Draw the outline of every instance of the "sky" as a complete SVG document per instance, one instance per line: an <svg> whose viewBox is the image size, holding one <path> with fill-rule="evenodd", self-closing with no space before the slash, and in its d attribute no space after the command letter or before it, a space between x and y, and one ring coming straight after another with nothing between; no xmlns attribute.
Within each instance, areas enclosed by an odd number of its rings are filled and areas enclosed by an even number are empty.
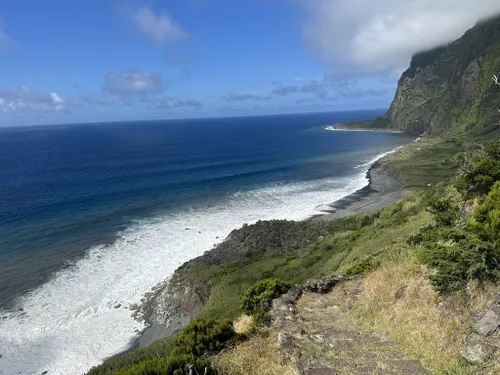
<svg viewBox="0 0 500 375"><path fill-rule="evenodd" d="M174 118L226 116L381 108L388 107L394 95L398 79L415 53L448 43L459 37L478 20L500 13L500 1L493 0L164 0L5 0L0 3L0 126Z"/></svg>

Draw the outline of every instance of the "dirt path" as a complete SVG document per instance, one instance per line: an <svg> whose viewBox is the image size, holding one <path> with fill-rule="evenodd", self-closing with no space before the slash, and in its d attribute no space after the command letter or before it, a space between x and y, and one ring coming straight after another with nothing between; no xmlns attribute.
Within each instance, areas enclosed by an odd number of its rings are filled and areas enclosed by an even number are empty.
<svg viewBox="0 0 500 375"><path fill-rule="evenodd" d="M328 294L319 294L305 291L295 305L290 303L285 300L275 305L271 313L274 319L273 328L278 331L278 339L282 361L291 363L301 375L353 375L358 374L369 375L382 374L386 375L423 374L431 374L428 370L424 369L418 361L409 360L395 348L389 339L387 333L368 330L347 313L352 303L361 292L361 283L350 283L346 291L346 286L340 285Z"/></svg>

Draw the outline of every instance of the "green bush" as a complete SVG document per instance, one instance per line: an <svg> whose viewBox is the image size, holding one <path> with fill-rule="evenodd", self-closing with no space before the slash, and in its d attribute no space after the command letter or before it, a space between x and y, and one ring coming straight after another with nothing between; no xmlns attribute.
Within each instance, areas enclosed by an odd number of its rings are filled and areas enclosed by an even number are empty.
<svg viewBox="0 0 500 375"><path fill-rule="evenodd" d="M428 206L427 211L431 213L434 217L438 226L446 226L451 225L457 220L458 216L459 210L458 206L453 203L450 199L435 199L430 201Z"/></svg>
<svg viewBox="0 0 500 375"><path fill-rule="evenodd" d="M109 359L102 364L91 369L86 375L103 375L114 374L120 371L126 370L145 361L157 358L165 358L169 356L174 347L174 337L169 337L162 339L155 342L150 346L146 348L137 349L116 357Z"/></svg>
<svg viewBox="0 0 500 375"><path fill-rule="evenodd" d="M238 336L233 327L233 323L229 320L211 320L196 320L189 323L175 338L175 346L172 352L175 355L192 355L198 357L207 354L217 352L237 341Z"/></svg>
<svg viewBox="0 0 500 375"><path fill-rule="evenodd" d="M359 263L358 263L346 270L346 271L343 276L349 277L363 274L368 273L372 271L376 268L377 265L372 263L370 260L364 260Z"/></svg>
<svg viewBox="0 0 500 375"><path fill-rule="evenodd" d="M475 232L479 237L486 241L491 241L498 248L500 248L500 182L497 182L491 190L480 207L475 211L473 217L468 224L471 231Z"/></svg>
<svg viewBox="0 0 500 375"><path fill-rule="evenodd" d="M461 164L461 168L455 186L460 193L467 199L486 195L496 182L500 180L500 141L492 141L483 149L470 152L460 153L459 157Z"/></svg>
<svg viewBox="0 0 500 375"><path fill-rule="evenodd" d="M270 308L273 299L278 297L282 294L287 292L292 287L290 283L275 278L273 279L266 279L257 283L248 289L244 294L241 309L244 313L250 315L266 313Z"/></svg>
<svg viewBox="0 0 500 375"><path fill-rule="evenodd" d="M203 374L207 367L207 375L218 375L217 371L211 367L210 361L202 359L205 355L215 353L236 342L239 337L233 328L232 322L228 320L196 320L189 323L177 336L158 341L150 347L139 350L111 360L91 370L87 375L184 375L189 373L189 366L192 365L194 374Z"/></svg>
<svg viewBox="0 0 500 375"><path fill-rule="evenodd" d="M196 359L188 355L178 356L172 355L167 358L156 358L141 362L140 364L133 366L126 370L114 373L116 375L189 375L189 366L192 366L193 373L198 374L205 374L205 368L207 375L218 375L218 371L213 368L209 360L204 360Z"/></svg>
<svg viewBox="0 0 500 375"><path fill-rule="evenodd" d="M430 277L431 283L437 291L444 292L459 290L465 287L470 280L488 281L494 281L499 279L500 273L499 267L500 255L499 251L489 242L483 241L476 237L469 235L455 243L450 239L448 243L441 241L432 245L422 247L418 254L421 262L436 270L436 273Z"/></svg>
<svg viewBox="0 0 500 375"><path fill-rule="evenodd" d="M495 140L490 142L485 146L484 150L486 154L490 156L496 160L500 160L500 140Z"/></svg>
<svg viewBox="0 0 500 375"><path fill-rule="evenodd" d="M470 280L493 281L498 280L500 275L500 234L500 182L498 182L488 195L484 202L475 212L472 219L460 228L456 226L458 214L458 208L448 199L431 200L427 210L432 213L436 221L436 225L423 228L420 232L409 239L408 243L412 245L421 245L419 256L421 262L435 270L435 274L430 277L431 282L436 290L443 292L455 291L464 288Z"/></svg>

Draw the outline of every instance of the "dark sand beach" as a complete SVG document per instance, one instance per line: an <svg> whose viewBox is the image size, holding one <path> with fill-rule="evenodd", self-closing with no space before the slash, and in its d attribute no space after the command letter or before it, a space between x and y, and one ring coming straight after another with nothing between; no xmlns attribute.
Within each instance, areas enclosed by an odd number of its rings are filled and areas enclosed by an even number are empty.
<svg viewBox="0 0 500 375"><path fill-rule="evenodd" d="M366 212L379 210L396 201L402 197L403 193L403 189L400 183L393 177L382 171L380 161L376 161L366 174L369 182L367 186L330 204L317 208L325 214L314 215L311 219L316 220L332 220L347 216Z"/></svg>

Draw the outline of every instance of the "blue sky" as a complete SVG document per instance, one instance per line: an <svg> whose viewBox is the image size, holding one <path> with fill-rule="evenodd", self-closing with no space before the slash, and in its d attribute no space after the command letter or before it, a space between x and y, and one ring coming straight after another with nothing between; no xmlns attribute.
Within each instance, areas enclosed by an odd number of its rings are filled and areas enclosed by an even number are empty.
<svg viewBox="0 0 500 375"><path fill-rule="evenodd" d="M61 0L15 0L0 3L0 125L36 124L159 118L219 116L376 108L388 107L393 97L397 78L415 52L456 39L479 18L500 11L497 1L484 0L484 6L474 5L471 1L413 0L413 11L396 0L381 0L375 8L371 0L189 0L177 1Z"/></svg>

